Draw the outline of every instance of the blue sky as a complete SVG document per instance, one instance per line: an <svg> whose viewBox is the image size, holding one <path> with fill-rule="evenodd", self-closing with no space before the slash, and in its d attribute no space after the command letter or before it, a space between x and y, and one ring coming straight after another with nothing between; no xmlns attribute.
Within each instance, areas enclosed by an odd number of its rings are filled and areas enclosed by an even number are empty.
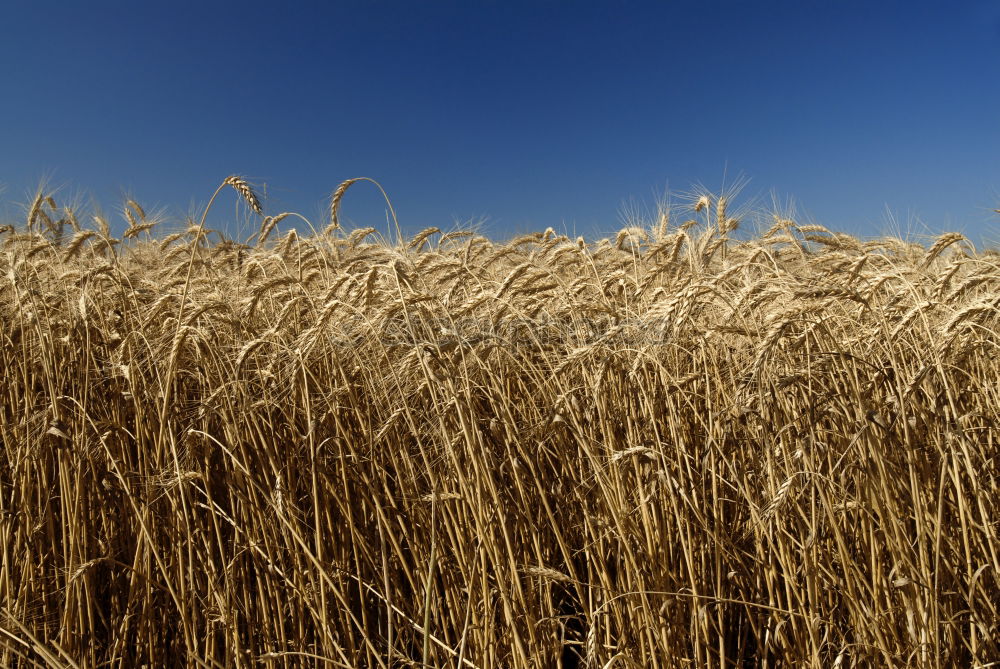
<svg viewBox="0 0 1000 669"><path fill-rule="evenodd" d="M206 200L227 174L242 173L267 191L269 213L293 209L315 219L341 180L366 175L383 183L406 230L487 218L485 230L499 237L550 226L576 234L604 234L620 227L623 202L651 206L656 193L688 191L697 184L716 190L744 175L743 200L796 202L800 214L838 230L870 236L895 227L920 234L956 229L979 241L1000 236L1000 123L1000 3L989 0L962 2L823 2L816 0L757 2L362 1L354 2L30 2L7 0L0 8L0 211L10 219L44 176L67 198L77 193L113 212L125 192L178 218ZM360 225L386 225L376 189L359 183L344 200L343 217ZM232 197L218 215L233 217Z"/></svg>

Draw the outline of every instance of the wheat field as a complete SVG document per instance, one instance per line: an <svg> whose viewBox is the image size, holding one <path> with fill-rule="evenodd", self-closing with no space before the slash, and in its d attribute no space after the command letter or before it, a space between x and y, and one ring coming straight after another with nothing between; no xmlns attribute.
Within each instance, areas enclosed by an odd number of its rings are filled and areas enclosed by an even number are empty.
<svg viewBox="0 0 1000 669"><path fill-rule="evenodd" d="M1000 256L953 232L923 244L895 238L864 240L773 215L758 231L722 196L702 194L599 242L568 238L549 230L500 243L472 231L425 230L412 237L342 228L337 214L353 179L334 192L328 221L301 235L286 228L298 215L260 216L261 204L246 181L230 176L212 198L239 197L258 232L244 244L194 221L171 235L134 200L123 205L124 232L115 239L108 219L84 216L40 191L23 219L0 228L0 665L18 667L737 667L989 667L1000 663L1000 381Z"/></svg>

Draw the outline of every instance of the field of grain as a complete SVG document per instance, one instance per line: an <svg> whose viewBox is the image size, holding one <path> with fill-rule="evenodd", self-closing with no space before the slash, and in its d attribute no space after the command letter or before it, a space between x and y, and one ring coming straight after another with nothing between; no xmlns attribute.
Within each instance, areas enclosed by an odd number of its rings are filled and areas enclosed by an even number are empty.
<svg viewBox="0 0 1000 669"><path fill-rule="evenodd" d="M215 195L241 198L260 231L244 245L198 224L168 235L133 201L122 208L129 227L115 240L110 222L67 209L41 192L24 219L0 229L0 665L88 667L841 667L986 667L1000 660L1000 256L951 233L922 244L890 238L866 241L774 216L757 232L727 211L727 198L703 195L599 242L570 239L550 230L500 243L474 233L426 230L408 239L339 227L336 212L354 180L336 190L330 218L305 236L286 231L297 216L262 218L251 187L234 176Z"/></svg>

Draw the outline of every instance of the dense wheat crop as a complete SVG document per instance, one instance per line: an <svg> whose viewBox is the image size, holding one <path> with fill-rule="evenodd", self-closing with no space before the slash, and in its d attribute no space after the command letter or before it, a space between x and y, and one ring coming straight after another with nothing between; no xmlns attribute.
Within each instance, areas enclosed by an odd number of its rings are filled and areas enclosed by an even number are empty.
<svg viewBox="0 0 1000 669"><path fill-rule="evenodd" d="M499 243L476 234L425 230L407 241L339 228L342 187L322 235L281 232L294 217L265 218L252 245L239 244L195 224L178 234L160 234L137 202L123 208L129 226L117 240L104 218L87 227L49 197L36 197L28 218L0 232L0 666L399 667L736 667L986 666L1000 659L1000 459L1000 258L953 233L924 246L896 239L864 241L775 217L770 228L736 238L725 198L706 196L607 240L589 243L546 232ZM260 207L245 182L229 179L249 205Z"/></svg>

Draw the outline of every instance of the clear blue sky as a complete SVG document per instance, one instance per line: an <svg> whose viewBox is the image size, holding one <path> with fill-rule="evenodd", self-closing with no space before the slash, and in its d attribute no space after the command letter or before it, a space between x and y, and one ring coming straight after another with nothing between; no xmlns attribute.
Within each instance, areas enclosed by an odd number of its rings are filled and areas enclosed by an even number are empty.
<svg viewBox="0 0 1000 669"><path fill-rule="evenodd" d="M588 235L616 230L623 201L651 204L655 192L688 190L697 183L715 189L741 175L751 179L743 195L794 200L812 220L862 236L886 230L887 207L902 228L930 232L957 229L977 239L1000 239L1000 124L1000 2L795 1L753 2L362 1L354 2L47 2L7 0L0 7L0 198L8 219L45 175L67 195L80 192L114 211L124 192L178 216L206 200L222 178L236 171L267 187L269 213L292 209L315 218L340 180L364 174L384 184L406 230L488 217L487 231L498 236L550 226ZM384 225L384 210L373 189L361 183L346 198L342 216L359 224Z"/></svg>

